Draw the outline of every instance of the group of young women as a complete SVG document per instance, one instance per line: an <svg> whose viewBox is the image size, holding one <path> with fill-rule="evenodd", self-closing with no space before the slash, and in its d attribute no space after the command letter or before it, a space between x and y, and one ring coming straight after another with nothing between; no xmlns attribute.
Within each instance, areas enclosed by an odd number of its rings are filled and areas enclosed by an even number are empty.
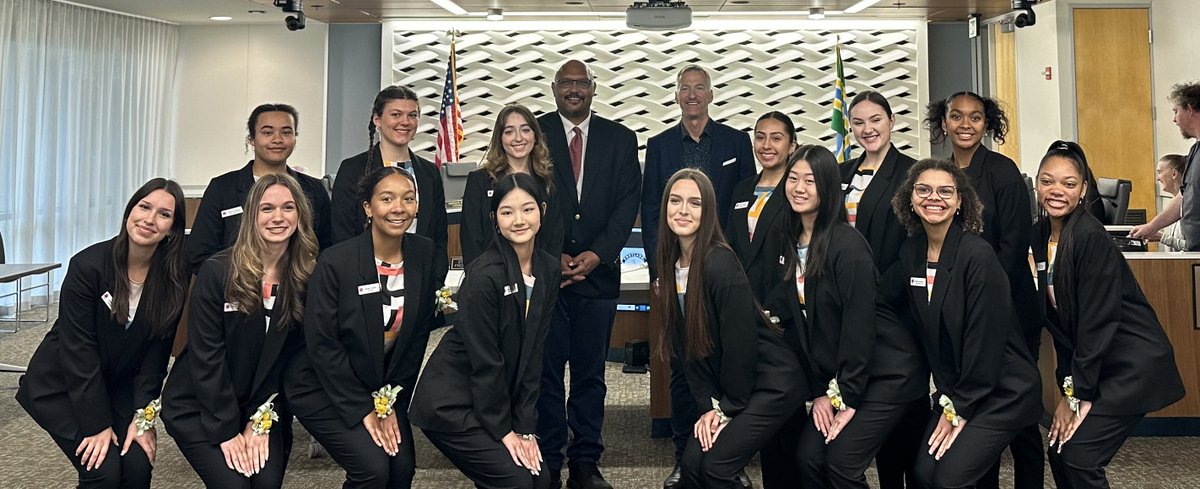
<svg viewBox="0 0 1200 489"><path fill-rule="evenodd" d="M738 472L761 451L765 487L868 487L864 473L875 458L883 487L974 487L995 472L1002 449L1036 446L1036 458L1018 455L1018 479L1042 481L1040 381L1035 362L1040 331L1049 328L1057 351L1060 394L1050 429L1049 463L1059 487L1106 487L1104 468L1142 417L1183 397L1171 347L1128 267L1088 208L1095 181L1078 144L1052 143L1035 177L1039 219L1032 223L1028 193L1014 162L982 146L985 136L1003 140L1008 125L998 103L966 91L931 105L927 125L935 141L950 138L954 160L912 160L890 143L894 117L884 96L865 91L850 103L851 128L864 154L840 166L824 147L795 145L795 127L786 115L773 111L758 119L752 141L762 172L738 185L728 225L721 230L713 185L701 170L683 169L670 178L659 212L658 270L663 271L655 304L668 320L657 332L656 355L679 355L701 415L681 463L687 488L739 488ZM118 235L73 256L63 287L59 318L32 358L16 398L78 469L80 487L149 487L157 446L155 422L158 416L207 487L281 487L290 448L294 416L346 471L345 487L411 487L415 469L412 424L479 487L547 487L535 433L543 347L560 283L558 251L562 237L545 140L531 111L515 104L500 112L483 165L468 178L461 238L468 265L457 295L457 318L421 371L427 340L450 306L436 296L447 274L444 194L434 166L408 150L420 116L416 95L404 87L388 87L372 107L369 150L342 163L329 210L334 244L321 249L319 214L301 182L284 171L255 174L239 212L219 217L238 220L231 246L200 261L188 303L189 265L184 256L183 190L171 180L153 179L134 192ZM249 142L278 147L281 135L262 135L264 121L295 121L295 112L256 109L249 122ZM186 301L188 310L188 342L167 377L171 344Z"/></svg>

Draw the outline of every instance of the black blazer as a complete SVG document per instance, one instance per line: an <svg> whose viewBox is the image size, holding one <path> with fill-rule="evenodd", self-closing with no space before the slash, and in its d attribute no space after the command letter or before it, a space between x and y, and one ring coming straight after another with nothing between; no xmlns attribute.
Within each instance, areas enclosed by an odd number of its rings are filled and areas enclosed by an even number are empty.
<svg viewBox="0 0 1200 489"><path fill-rule="evenodd" d="M434 283L443 284L448 269L447 238L448 229L444 187L438 168L432 163L418 156L410 150L409 156L417 182L419 202L415 233L430 238L435 244L434 263L432 269L435 273ZM377 144L370 150L373 154L371 169L367 167L367 151L341 161L333 186L331 203L332 243L338 243L363 233L365 226L365 215L357 194L360 179L371 170L382 167L383 159Z"/></svg>
<svg viewBox="0 0 1200 489"><path fill-rule="evenodd" d="M1172 346L1125 260L1101 224L1088 213L1076 217L1079 221L1073 231L1070 256L1057 255L1055 267L1058 271L1069 267L1075 278L1076 289L1065 291L1057 273L1055 287L1059 308L1047 307L1047 246L1050 231L1048 223L1041 223L1033 229L1033 253L1038 275L1039 305L1047 314L1048 328L1054 338L1058 361L1056 376L1060 391L1064 377L1073 376L1076 397L1093 402L1092 412L1112 416L1141 414L1165 408L1183 397L1185 391L1175 360Z"/></svg>
<svg viewBox="0 0 1200 489"><path fill-rule="evenodd" d="M103 297L115 289L115 273L112 256L113 239L89 246L71 258L60 294L59 314L52 328L45 336L30 360L25 374L21 377L16 399L37 423L52 435L72 439L95 435L106 428L122 431L126 429L134 412L159 396L166 371L178 315L171 321L170 334L163 338L151 337L148 324L137 314L128 329L113 319L111 310Z"/></svg>
<svg viewBox="0 0 1200 489"><path fill-rule="evenodd" d="M544 346L559 289L560 265L559 258L539 250L534 255L533 272L536 282L528 305L525 297L526 289L513 250L505 244L492 246L469 265L458 295L459 311L454 325L445 335L431 356L415 389L409 412L409 421L423 429L442 432L462 432L468 429L481 428L497 441L508 433L531 434L538 432L536 402L540 391ZM501 258L501 253L508 255L508 264Z"/></svg>
<svg viewBox="0 0 1200 489"><path fill-rule="evenodd" d="M193 273L198 273L201 266L212 255L233 245L236 240L241 221L249 191L254 184L252 160L244 167L213 178L206 188L184 247ZM287 172L299 182L312 207L314 231L319 245L322 250L332 243L330 227L330 200L321 180L295 171L288 166Z"/></svg>
<svg viewBox="0 0 1200 489"><path fill-rule="evenodd" d="M977 426L1000 430L1018 429L1036 423L1041 416L1040 378L1032 357L1022 342L1015 317L1013 304L1004 298L1010 297L1006 276L989 244L979 236L965 232L958 224L950 226L941 251L931 301L925 286L927 239L923 231L907 240L902 247L898 266L888 280L897 286L906 288L914 315L918 321L917 338L928 359L937 391L933 398L935 402L944 394L953 401L958 414Z"/></svg>
<svg viewBox="0 0 1200 489"><path fill-rule="evenodd" d="M874 255L875 265L879 271L884 272L897 260L900 247L907 238L907 232L895 215L891 206L891 200L899 186L903 183L911 166L916 163L914 159L900 152L892 145L862 196L858 205L855 227L866 239ZM844 191L865 159L865 153L858 158L847 162L839 166Z"/></svg>
<svg viewBox="0 0 1200 489"><path fill-rule="evenodd" d="M641 204L641 221L643 240L651 272L651 281L657 276L655 261L660 206L666 183L675 172L683 168L682 155L682 140L689 136L680 122L649 138L647 145ZM712 137L709 162L701 169L712 181L717 198L718 219L723 230L728 222L728 212L732 205L734 188L741 181L754 175L756 168L749 134L713 120L709 120L704 130Z"/></svg>
<svg viewBox="0 0 1200 489"><path fill-rule="evenodd" d="M469 264L491 247L495 233L495 225L490 217L493 186L493 182L486 170L479 168L469 173L464 191L460 231L460 240L465 264ZM541 221L541 227L537 234L536 241L537 248L548 252L558 260L561 253L564 231L559 202L560 198L556 194L563 191L562 187L555 185L552 194L548 196L547 209ZM538 181L542 180L535 176Z"/></svg>
<svg viewBox="0 0 1200 489"><path fill-rule="evenodd" d="M268 331L263 309L248 315L229 308L225 293L230 267L230 251L223 251L207 260L198 273L189 302L188 343L177 359L163 391L163 421L172 437L190 441L204 441L218 445L242 432L251 415L273 394L280 392L281 377L286 365L302 346L300 325L292 325L286 330L279 330L280 309L276 308L270 315L271 326ZM275 399L276 410L285 409L281 395Z"/></svg>
<svg viewBox="0 0 1200 489"><path fill-rule="evenodd" d="M390 353L384 353L384 334L383 299L380 291L360 293L360 286L381 284L376 266L371 233L367 232L332 247L321 255L309 284L306 303L304 336L307 354L286 374L285 389L294 412L304 417L332 404L347 429L357 426L374 408L371 393L387 384L402 386L395 408L402 413L412 392L426 347L435 308L435 290L441 286L435 283L430 265L435 249L434 243L424 236L409 234L403 238L404 266L404 313L398 337Z"/></svg>
<svg viewBox="0 0 1200 489"><path fill-rule="evenodd" d="M566 133L559 112L550 112L538 118L554 165L555 189L564 229L562 252L574 256L590 250L600 258L600 264L582 281L569 285L566 290L585 297L614 299L618 297L621 277L620 252L627 242L637 215L641 185L637 138L633 131L618 123L592 113L588 131L588 144L585 151L582 196L577 193Z"/></svg>
<svg viewBox="0 0 1200 489"><path fill-rule="evenodd" d="M704 263L704 291L710 340L712 344L710 354L704 358L683 360L688 385L702 413L712 410L712 399L717 399L724 414L734 416L742 412L776 416L796 409L802 401L810 396L806 374L794 352L789 349L784 339L767 328L759 318L760 311L751 295L745 292L750 286L734 253L726 247L714 246L706 255ZM673 352L685 352L684 319L677 300L669 300L670 307L676 308L678 321L673 326Z"/></svg>
<svg viewBox="0 0 1200 489"><path fill-rule="evenodd" d="M776 271L778 254L772 249L765 250L763 245L781 233L787 233L787 225L786 212L791 209L784 193L784 179L780 181L767 201L757 223L753 239L750 236L747 218L750 207L754 205L756 199L755 190L761 174L740 181L733 191L733 203L729 213L729 220L725 228L725 237L744 268L755 298L761 303L765 303L767 296L777 281Z"/></svg>
<svg viewBox="0 0 1200 489"><path fill-rule="evenodd" d="M838 224L832 230L822 277L806 277L805 288L806 303L801 305L796 291L795 270L798 261L788 239L782 234L775 241L781 244L772 254L776 259L770 273L775 285L767 307L785 329L785 337L808 365L811 394L814 398L824 396L830 380L836 377L846 405L857 408L862 401L890 403L908 403L928 394L929 370L911 333L879 293L879 277L873 263L869 247L863 237L849 224Z"/></svg>

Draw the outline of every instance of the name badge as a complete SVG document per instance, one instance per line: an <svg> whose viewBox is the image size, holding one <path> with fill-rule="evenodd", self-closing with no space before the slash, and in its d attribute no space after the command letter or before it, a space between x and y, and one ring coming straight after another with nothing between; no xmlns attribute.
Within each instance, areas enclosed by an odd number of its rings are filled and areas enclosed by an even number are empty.
<svg viewBox="0 0 1200 489"><path fill-rule="evenodd" d="M366 295L372 293L378 293L381 289L380 283L371 283L373 284L360 285L357 289L359 296Z"/></svg>
<svg viewBox="0 0 1200 489"><path fill-rule="evenodd" d="M112 302L112 296L110 292L106 291L101 297L102 300L111 311L113 307Z"/></svg>
<svg viewBox="0 0 1200 489"><path fill-rule="evenodd" d="M1036 265L1036 270L1040 272L1040 271L1044 271L1048 268L1046 262L1037 262Z"/></svg>
<svg viewBox="0 0 1200 489"><path fill-rule="evenodd" d="M786 261L785 256L781 255L780 257L779 255L779 264L781 265L785 265L786 263Z"/></svg>
<svg viewBox="0 0 1200 489"><path fill-rule="evenodd" d="M237 206L223 210L222 210L220 214L222 218L229 218L227 217L238 215L243 213L243 206Z"/></svg>
<svg viewBox="0 0 1200 489"><path fill-rule="evenodd" d="M494 190L489 189L489 190L486 191L486 196L489 197L489 198L493 196Z"/></svg>
<svg viewBox="0 0 1200 489"><path fill-rule="evenodd" d="M926 287L927 285L926 278L920 277L910 277L910 286L917 287Z"/></svg>
<svg viewBox="0 0 1200 489"><path fill-rule="evenodd" d="M520 289L518 287L515 283L511 285L507 285L503 288L504 296L508 296L514 294Z"/></svg>
<svg viewBox="0 0 1200 489"><path fill-rule="evenodd" d="M736 157L725 161L720 165L723 166L727 166L734 163L736 161Z"/></svg>
<svg viewBox="0 0 1200 489"><path fill-rule="evenodd" d="M849 189L850 188L850 184L844 183L841 186L842 190L845 191Z"/></svg>
<svg viewBox="0 0 1200 489"><path fill-rule="evenodd" d="M235 312L238 310L236 304L225 302L223 308L224 312Z"/></svg>
<svg viewBox="0 0 1200 489"><path fill-rule="evenodd" d="M744 209L748 207L749 205L749 201L742 201L744 202L739 202L735 204L734 209Z"/></svg>

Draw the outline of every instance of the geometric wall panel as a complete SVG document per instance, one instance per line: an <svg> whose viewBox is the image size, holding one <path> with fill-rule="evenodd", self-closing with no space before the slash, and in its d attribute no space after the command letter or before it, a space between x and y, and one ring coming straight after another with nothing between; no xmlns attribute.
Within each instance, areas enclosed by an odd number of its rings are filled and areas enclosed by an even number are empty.
<svg viewBox="0 0 1200 489"><path fill-rule="evenodd" d="M592 109L604 117L620 121L636 132L643 151L647 138L678 122L680 112L674 101L676 71L691 63L708 68L715 91L710 113L713 118L750 133L758 116L770 110L780 110L794 119L801 144L820 144L833 149L833 132L828 128L832 107L836 39L840 39L849 100L859 90L874 89L888 97L896 117L895 145L909 154L917 154L921 109L919 105L917 32L914 28L814 30L776 29L747 30L707 29L656 32L625 29L595 30L572 28L569 23L555 23L559 30L511 30L463 31L457 41L457 77L465 129L462 162L479 162L486 148L496 113L507 103L520 102L537 114L555 110L550 84L558 67L569 58L586 61L596 75L598 86ZM385 52L390 52L390 84L407 85L422 98L422 135L415 140L412 149L432 157L438 109L449 49L446 30L404 30L404 22L384 23Z"/></svg>

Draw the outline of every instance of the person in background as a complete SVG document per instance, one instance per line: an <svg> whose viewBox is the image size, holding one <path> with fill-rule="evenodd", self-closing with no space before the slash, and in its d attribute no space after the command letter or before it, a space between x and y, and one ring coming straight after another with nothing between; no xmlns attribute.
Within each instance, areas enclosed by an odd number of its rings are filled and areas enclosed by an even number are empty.
<svg viewBox="0 0 1200 489"><path fill-rule="evenodd" d="M1179 194L1168 203L1158 215L1147 224L1136 226L1130 232L1131 237L1145 239L1149 239L1168 225L1180 221L1180 228L1186 247L1185 251L1200 251L1200 199L1193 195L1200 187L1200 147L1200 81L1173 85L1167 99L1172 103L1173 119L1184 139L1196 139L1185 158L1184 168Z"/></svg>
<svg viewBox="0 0 1200 489"><path fill-rule="evenodd" d="M1043 217L1033 229L1033 255L1038 277L1040 310L1045 313L1057 354L1056 381L1061 388L1049 434L1049 461L1057 488L1109 488L1105 468L1147 412L1161 410L1182 398L1185 393L1171 344L1124 258L1100 223L1086 210L1088 165L1081 147L1073 142L1055 141L1040 162L1037 177L1037 200Z"/></svg>
<svg viewBox="0 0 1200 489"><path fill-rule="evenodd" d="M173 181L155 177L135 191L125 208L121 227L116 237L87 247L71 258L60 294L58 317L31 357L26 373L21 377L15 399L60 448L78 473L78 487L149 489L157 448L157 432L153 426L161 404L158 400L176 328L181 315L189 276L183 252L185 206L183 190Z"/></svg>
<svg viewBox="0 0 1200 489"><path fill-rule="evenodd" d="M1178 154L1167 154L1160 158L1156 165L1156 179L1162 191L1168 193L1173 199L1178 198L1186 164L1185 156ZM1157 234L1150 237L1159 241L1161 251L1179 252L1187 249L1187 245L1180 228L1180 223L1177 221L1166 226Z"/></svg>

